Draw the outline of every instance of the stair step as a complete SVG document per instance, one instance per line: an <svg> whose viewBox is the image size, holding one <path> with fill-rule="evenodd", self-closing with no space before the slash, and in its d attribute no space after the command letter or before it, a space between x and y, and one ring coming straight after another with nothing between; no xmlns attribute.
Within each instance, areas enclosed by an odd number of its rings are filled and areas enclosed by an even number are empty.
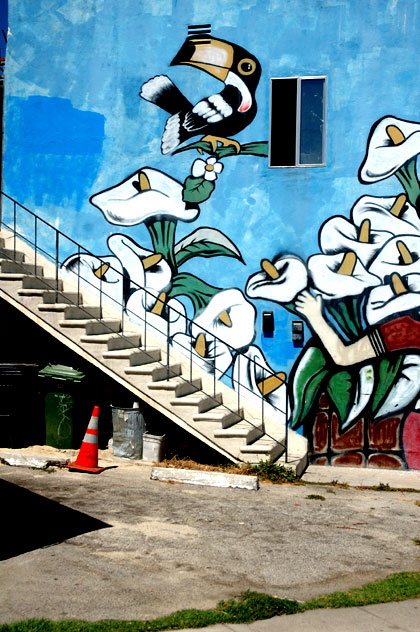
<svg viewBox="0 0 420 632"><path fill-rule="evenodd" d="M165 380L169 378L181 375L182 371L182 368L180 364L169 365L169 368L157 362L138 366L128 367L124 368L124 374L130 375L151 376L153 382L158 381Z"/></svg>
<svg viewBox="0 0 420 632"><path fill-rule="evenodd" d="M2 237L0 237L0 247L2 250L5 246L5 239Z"/></svg>
<svg viewBox="0 0 420 632"><path fill-rule="evenodd" d="M92 320L87 322L85 328L86 335L109 333L118 333L121 329L121 321L118 319L104 319L100 320Z"/></svg>
<svg viewBox="0 0 420 632"><path fill-rule="evenodd" d="M214 396L210 396L203 393L199 394L195 394L189 395L175 399L170 402L172 406L193 406L197 407L199 413L207 411L218 406L222 403L222 395L219 393Z"/></svg>
<svg viewBox="0 0 420 632"><path fill-rule="evenodd" d="M257 457L264 457L268 459L274 460L278 459L285 449L285 446L283 442L277 442L273 439L266 437L256 441L252 444L241 446L240 451L241 454L250 456L254 455Z"/></svg>
<svg viewBox="0 0 420 632"><path fill-rule="evenodd" d="M23 280L25 276L25 274L21 273L4 273L0 272L0 280L2 281L6 281L11 280L9 281L18 280Z"/></svg>
<svg viewBox="0 0 420 632"><path fill-rule="evenodd" d="M81 328L85 329L86 336L100 334L114 333L118 332L121 326L121 322L119 320L109 319L100 320L84 319L67 319L59 321L59 325L62 327Z"/></svg>
<svg viewBox="0 0 420 632"><path fill-rule="evenodd" d="M56 292L55 290L49 291L44 290L42 295L43 303L46 304L52 304L56 303L65 304L71 304L80 306L82 303L82 295L75 292Z"/></svg>
<svg viewBox="0 0 420 632"><path fill-rule="evenodd" d="M0 261L0 268L3 273L13 273L30 274L39 277L43 277L43 267L37 265L26 263L21 263L16 261L3 259L5 260Z"/></svg>
<svg viewBox="0 0 420 632"><path fill-rule="evenodd" d="M38 311L51 312L64 312L67 307L68 307L68 303L53 303L49 304L41 303L37 306Z"/></svg>
<svg viewBox="0 0 420 632"><path fill-rule="evenodd" d="M108 351L113 351L125 349L132 349L140 347L141 343L141 338L139 334L128 334L110 337L107 342Z"/></svg>
<svg viewBox="0 0 420 632"><path fill-rule="evenodd" d="M73 320L92 319L99 319L101 316L101 311L102 311L100 306L86 306L66 305L65 309L64 318Z"/></svg>
<svg viewBox="0 0 420 632"><path fill-rule="evenodd" d="M261 423L255 426L244 420L243 420L232 426L227 428L219 428L214 431L214 438L242 438L246 440L246 444L250 444L263 436L264 434Z"/></svg>
<svg viewBox="0 0 420 632"><path fill-rule="evenodd" d="M22 288L17 291L18 295L23 296L33 296L42 297L44 290L40 289L22 289Z"/></svg>
<svg viewBox="0 0 420 632"><path fill-rule="evenodd" d="M127 339L131 339L131 334L126 335L122 333L103 333L105 334L82 335L80 338L81 342L87 343L102 344L106 345L109 350L109 345L111 341L115 340L118 346L120 339L123 343ZM140 342L140 337L138 336L135 338ZM133 340L134 343L134 337Z"/></svg>
<svg viewBox="0 0 420 632"><path fill-rule="evenodd" d="M222 406L217 407L212 410L202 413L193 416L193 420L198 422L215 421L221 423L222 428L228 428L233 425L236 424L243 419L243 411L232 411Z"/></svg>
<svg viewBox="0 0 420 632"><path fill-rule="evenodd" d="M59 291L63 290L63 281L60 279L56 280L55 278L39 278L32 276L28 276L24 275L22 279L22 289L34 289L53 290L57 289Z"/></svg>
<svg viewBox="0 0 420 632"><path fill-rule="evenodd" d="M17 262L21 262L21 263L25 261L25 254L22 252L2 247L0 242L0 258L4 257L9 260L12 260Z"/></svg>
<svg viewBox="0 0 420 632"><path fill-rule="evenodd" d="M130 354L129 359L130 366L138 366L152 362L158 362L162 360L162 353L160 348L151 348L141 349L133 351L128 350Z"/></svg>
<svg viewBox="0 0 420 632"><path fill-rule="evenodd" d="M147 385L149 389L154 390L161 390L173 392L176 397L182 397L189 394L194 393L202 389L202 380L199 378L195 379L190 382L182 378L174 378L171 380L164 380L160 382L155 383L151 383Z"/></svg>

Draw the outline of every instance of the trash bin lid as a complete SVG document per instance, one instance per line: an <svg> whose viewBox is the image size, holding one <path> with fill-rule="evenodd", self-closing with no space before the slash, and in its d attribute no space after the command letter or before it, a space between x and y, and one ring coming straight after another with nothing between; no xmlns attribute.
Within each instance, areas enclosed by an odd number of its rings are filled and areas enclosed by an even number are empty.
<svg viewBox="0 0 420 632"><path fill-rule="evenodd" d="M58 364L54 365L49 364L37 374L41 377L49 377L54 379L79 382L86 376L83 372L77 369L63 365Z"/></svg>

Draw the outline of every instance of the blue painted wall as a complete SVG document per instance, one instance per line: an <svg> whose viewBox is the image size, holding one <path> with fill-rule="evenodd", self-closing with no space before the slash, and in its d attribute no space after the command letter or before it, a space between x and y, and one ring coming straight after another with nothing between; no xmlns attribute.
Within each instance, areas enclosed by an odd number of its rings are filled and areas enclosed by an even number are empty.
<svg viewBox="0 0 420 632"><path fill-rule="evenodd" d="M414 0L288 0L245 0L237 3L230 0L154 0L148 3L131 0L60 0L52 4L41 0L10 0L7 85L5 131L4 190L98 254L106 253L106 237L113 231L100 212L89 203L89 196L122 180L141 166L158 168L183 182L194 159L190 151L175 157L160 155L160 138L167 114L137 96L142 83L156 74L167 73L191 100L221 88L218 82L190 67L167 67L187 34L188 24L211 23L214 36L241 44L257 56L264 71L256 94L259 110L255 121L237 137L242 142L268 139L269 79L273 77L304 75L328 76L327 141L327 167L269 169L265 159L246 156L226 159L213 196L202 208L198 223L178 226L179 238L197 226L214 226L226 234L239 248L247 265L225 258L194 260L194 272L213 284L244 289L248 277L258 269L262 258L290 252L305 258L318 250L317 235L320 224L331 215L347 215L355 200L364 193L383 195L396 191L391 181L368 187L359 184L356 173L364 155L368 133L373 122L387 114L418 121L418 59L419 3ZM276 304L258 301L258 310L274 310L276 327L274 339L262 339L258 330L256 342L264 349L272 366L289 371L298 352L291 343L291 316ZM149 248L147 233L142 225L121 230Z"/></svg>

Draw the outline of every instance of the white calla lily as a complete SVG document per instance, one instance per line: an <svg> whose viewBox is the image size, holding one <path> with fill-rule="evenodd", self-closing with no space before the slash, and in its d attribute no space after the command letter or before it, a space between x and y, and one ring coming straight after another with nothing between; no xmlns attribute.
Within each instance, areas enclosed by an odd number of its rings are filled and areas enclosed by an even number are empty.
<svg viewBox="0 0 420 632"><path fill-rule="evenodd" d="M182 184L161 171L146 167L132 174L127 178L116 185L94 195L90 198L90 202L102 211L107 221L113 224L131 226L155 218L163 218L179 220L187 222L195 220L199 213L198 206L188 207L182 198Z"/></svg>
<svg viewBox="0 0 420 632"><path fill-rule="evenodd" d="M359 371L354 402L352 407L346 419L342 425L342 429L344 430L348 428L353 420L358 419L366 407L372 395L375 382L374 379L373 365L364 365Z"/></svg>
<svg viewBox="0 0 420 632"><path fill-rule="evenodd" d="M420 236L420 221L414 208L408 201L405 193L395 197L382 197L364 196L359 199L354 206L351 212L352 221L354 225L359 227L366 220L370 220L371 231L376 241L384 243L393 236L404 235L409 235Z"/></svg>
<svg viewBox="0 0 420 632"><path fill-rule="evenodd" d="M292 255L287 255L279 258L271 262L265 259L261 263L262 270L249 277L246 287L246 294L251 298L267 299L273 301L281 303L289 303L295 298L297 294L307 287L308 279L308 273L305 263L300 259Z"/></svg>
<svg viewBox="0 0 420 632"><path fill-rule="evenodd" d="M404 358L399 378L392 387L385 401L374 417L381 418L396 414L403 410L407 407L418 397L420 389L420 355L416 354L407 354Z"/></svg>
<svg viewBox="0 0 420 632"><path fill-rule="evenodd" d="M121 263L117 257L113 256L96 257L96 256L84 253L70 255L62 264L63 275L68 277L72 281L77 283L78 281L94 294L101 293L105 300L109 299L109 303L118 309L122 307L124 301L123 292L123 269Z"/></svg>
<svg viewBox="0 0 420 632"><path fill-rule="evenodd" d="M369 272L378 277L383 281L393 273L397 273L401 276L420 273L420 236L403 235L389 240L371 263L369 267Z"/></svg>
<svg viewBox="0 0 420 632"><path fill-rule="evenodd" d="M397 317L401 314L408 311L420 309L420 274L409 274L402 279L391 276L390 283L373 288L369 295L366 307L366 319L369 325L375 325L393 316Z"/></svg>
<svg viewBox="0 0 420 632"><path fill-rule="evenodd" d="M232 362L232 354L228 346L224 343L212 337L206 338L202 332L195 338L187 334L179 333L173 336L171 343L174 348L180 353L188 358L191 357L194 364L211 374L215 374L218 380L227 371Z"/></svg>
<svg viewBox="0 0 420 632"><path fill-rule="evenodd" d="M232 375L232 384L234 389L239 391L241 396L257 409L262 410L264 414L283 425L286 425L287 413L287 390L285 373L274 373L268 364L262 352L258 347L251 345L245 353L236 355L233 366Z"/></svg>
<svg viewBox="0 0 420 632"><path fill-rule="evenodd" d="M387 178L395 173L412 158L420 154L420 124L392 117L385 117L377 122L372 129L368 143L366 156L360 168L359 176L362 183L373 183Z"/></svg>
<svg viewBox="0 0 420 632"><path fill-rule="evenodd" d="M327 299L335 299L358 295L368 288L380 285L380 279L369 272L357 258L354 253L348 252L343 257L343 254L329 255L314 255L309 258L308 263L308 269L314 284L315 291ZM347 267L347 261L351 261L350 267Z"/></svg>
<svg viewBox="0 0 420 632"><path fill-rule="evenodd" d="M154 304L155 300L159 293L168 291L171 285L172 273L169 265L162 256L141 247L132 239L126 235L120 234L113 234L108 239L108 247L118 258L130 280L130 285L131 291L138 291L139 287L146 295L146 305L149 307Z"/></svg>
<svg viewBox="0 0 420 632"><path fill-rule="evenodd" d="M145 293L141 290L137 290L131 294L127 302L126 310L129 320L141 327L147 326L147 330L152 337L171 337L177 334L186 332L187 326L187 317L185 307L180 301L173 299L166 301L166 297L161 293L155 296L153 305L151 305L151 293L145 301Z"/></svg>
<svg viewBox="0 0 420 632"><path fill-rule="evenodd" d="M319 241L322 252L329 255L351 251L355 253L365 267L375 256L382 245L390 236L370 231L370 221L364 223L361 231L351 222L345 218L340 216L336 216L327 220L321 228L319 235Z"/></svg>
<svg viewBox="0 0 420 632"><path fill-rule="evenodd" d="M231 288L219 292L212 297L203 311L192 321L191 334L195 340L203 332L208 344L213 336L235 349L246 347L252 342L255 336L255 321L256 311L254 306L248 302L243 294L239 289Z"/></svg>

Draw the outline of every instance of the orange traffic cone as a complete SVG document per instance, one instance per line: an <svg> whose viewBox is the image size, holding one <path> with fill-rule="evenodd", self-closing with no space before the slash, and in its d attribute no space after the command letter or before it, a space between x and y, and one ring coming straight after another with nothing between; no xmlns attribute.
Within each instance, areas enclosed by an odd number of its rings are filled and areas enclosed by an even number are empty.
<svg viewBox="0 0 420 632"><path fill-rule="evenodd" d="M79 471L91 473L99 473L107 469L98 467L98 428L99 406L94 406L94 407L90 421L76 461L68 464L67 466L70 471Z"/></svg>

